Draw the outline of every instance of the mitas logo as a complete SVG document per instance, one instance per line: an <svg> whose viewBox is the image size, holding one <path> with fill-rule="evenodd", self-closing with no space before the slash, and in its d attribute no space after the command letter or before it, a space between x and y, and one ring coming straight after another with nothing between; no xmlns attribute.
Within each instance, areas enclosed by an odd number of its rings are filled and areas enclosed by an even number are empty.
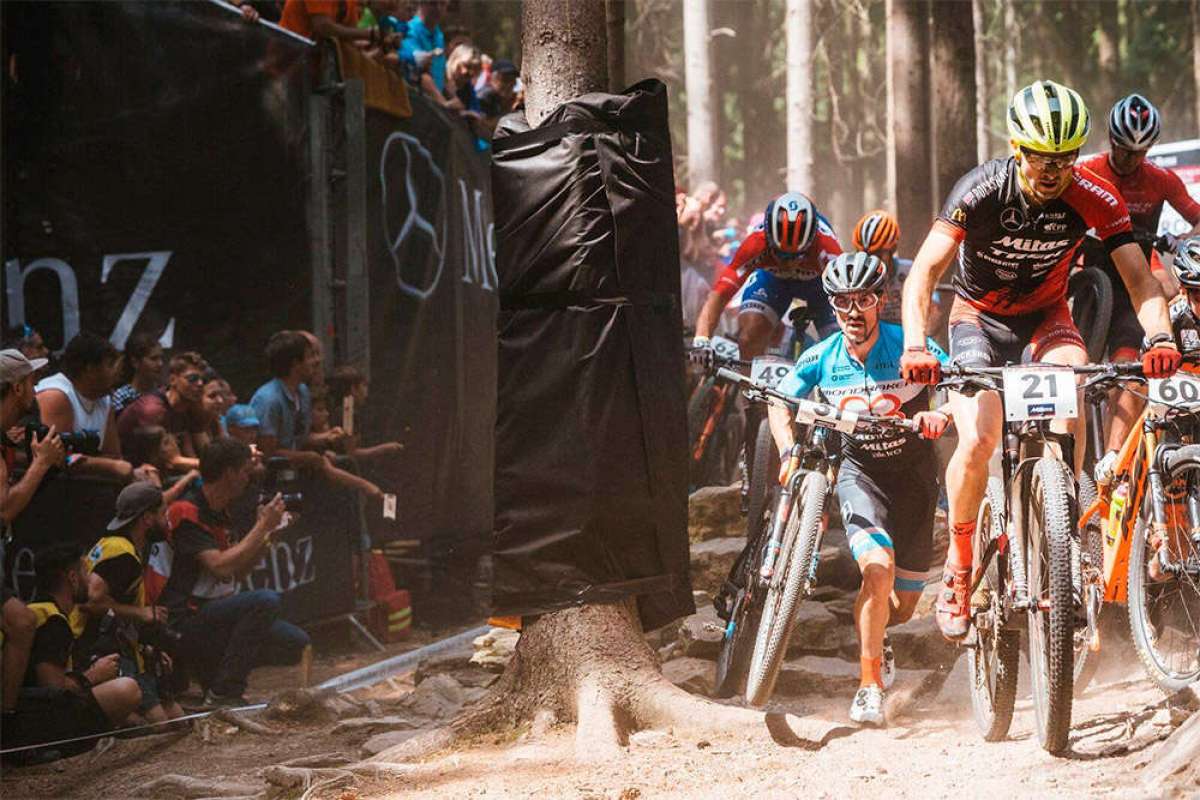
<svg viewBox="0 0 1200 800"><path fill-rule="evenodd" d="M1048 252L1058 250L1070 244L1070 239L1045 241L1029 238L1024 238L1005 236L997 242L997 246L1010 250L1026 252Z"/></svg>

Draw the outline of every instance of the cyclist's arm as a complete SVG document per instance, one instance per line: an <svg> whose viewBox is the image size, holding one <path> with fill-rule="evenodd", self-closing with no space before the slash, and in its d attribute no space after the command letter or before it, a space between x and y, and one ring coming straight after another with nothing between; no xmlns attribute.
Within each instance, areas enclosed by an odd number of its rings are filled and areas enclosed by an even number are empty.
<svg viewBox="0 0 1200 800"><path fill-rule="evenodd" d="M790 409L772 405L768 409L769 426L778 451L785 454L795 443L794 435L791 424L792 417Z"/></svg>
<svg viewBox="0 0 1200 800"><path fill-rule="evenodd" d="M935 223L916 256L902 288L902 320L905 346L921 347L926 345L926 330L932 293L941 278L956 256L960 239L950 234L951 226L939 221Z"/></svg>
<svg viewBox="0 0 1200 800"><path fill-rule="evenodd" d="M1147 336L1152 337L1158 334L1167 334L1173 338L1169 316L1167 300L1158 281L1154 278L1141 248L1135 242L1126 242L1113 250L1110 255L1129 293L1139 321Z"/></svg>
<svg viewBox="0 0 1200 800"><path fill-rule="evenodd" d="M776 389L781 393L796 398L807 397L819 382L821 367L820 349L822 345L818 344L802 353L792 371L782 379ZM782 453L794 446L795 440L791 424L792 411L790 407L778 407L772 404L768 409L769 426L778 450Z"/></svg>
<svg viewBox="0 0 1200 800"><path fill-rule="evenodd" d="M717 326L723 311L728 303L728 298L719 291L711 290L696 320L695 333L696 338L711 338L713 332Z"/></svg>

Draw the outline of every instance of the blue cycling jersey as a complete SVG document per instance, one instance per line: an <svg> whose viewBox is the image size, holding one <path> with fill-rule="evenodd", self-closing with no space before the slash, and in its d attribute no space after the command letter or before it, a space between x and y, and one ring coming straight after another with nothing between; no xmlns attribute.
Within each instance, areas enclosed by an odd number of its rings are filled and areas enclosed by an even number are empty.
<svg viewBox="0 0 1200 800"><path fill-rule="evenodd" d="M916 413L930 408L929 386L902 381L898 365L904 351L902 326L887 322L879 322L879 337L863 365L848 351L843 334L839 331L806 350L800 357L791 373L779 383L779 391L795 397L806 397L815 387L823 400L839 408L880 416L892 415L910 418ZM932 464L932 443L914 434L897 429L888 429L878 433L866 433L848 437L843 452L845 458L865 467L929 469ZM949 358L933 340L928 340L927 348L944 364Z"/></svg>

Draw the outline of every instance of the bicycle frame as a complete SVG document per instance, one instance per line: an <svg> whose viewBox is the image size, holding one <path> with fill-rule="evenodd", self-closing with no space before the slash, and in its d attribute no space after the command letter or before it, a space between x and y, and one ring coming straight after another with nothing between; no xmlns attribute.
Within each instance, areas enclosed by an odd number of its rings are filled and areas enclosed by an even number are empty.
<svg viewBox="0 0 1200 800"><path fill-rule="evenodd" d="M774 568L781 549L784 532L793 509L792 497L799 491L805 472L817 471L826 472L832 486L834 471L833 465L825 445L828 433L825 428L814 428L807 443L796 442L789 453L788 470L788 480L782 484L771 519L771 526L759 577L769 581L774 574Z"/></svg>

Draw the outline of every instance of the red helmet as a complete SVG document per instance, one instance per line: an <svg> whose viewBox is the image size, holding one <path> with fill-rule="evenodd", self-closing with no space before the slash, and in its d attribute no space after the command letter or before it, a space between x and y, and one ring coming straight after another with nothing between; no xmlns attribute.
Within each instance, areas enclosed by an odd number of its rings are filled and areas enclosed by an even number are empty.
<svg viewBox="0 0 1200 800"><path fill-rule="evenodd" d="M777 255L784 258L795 258L804 253L814 240L817 228L817 212L811 200L799 192L789 192L779 196L768 205L764 217L764 230L768 247Z"/></svg>
<svg viewBox="0 0 1200 800"><path fill-rule="evenodd" d="M884 250L890 251L895 249L898 242L900 231L898 223L894 217L885 210L875 210L865 215L858 221L853 234L853 246L857 250L874 254Z"/></svg>

